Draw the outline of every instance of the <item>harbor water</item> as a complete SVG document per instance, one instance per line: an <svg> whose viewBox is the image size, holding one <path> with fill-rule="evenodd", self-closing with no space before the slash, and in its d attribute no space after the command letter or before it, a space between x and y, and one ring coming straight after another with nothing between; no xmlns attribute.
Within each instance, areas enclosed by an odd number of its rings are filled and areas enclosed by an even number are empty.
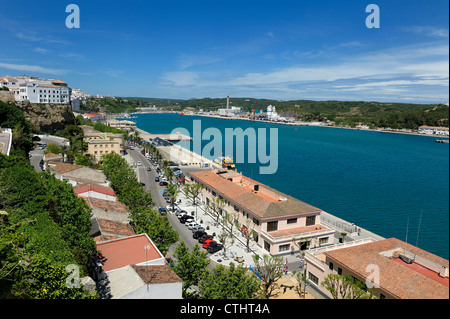
<svg viewBox="0 0 450 319"><path fill-rule="evenodd" d="M134 120L139 128L150 133L170 133L176 128L184 128L193 136L193 120L201 120L201 129L217 128L225 139L225 128L266 128L268 138L270 128L278 128L278 166L275 174L260 174L260 167L266 165L258 163L236 163L236 169L245 175L280 191L319 208L333 215L386 238L395 237L444 258L449 259L449 143L436 143L433 137L342 129L327 127L276 125L278 124L189 116L182 116L178 114L140 114ZM195 142L182 142L184 147L189 148ZM202 147L207 144L211 140L203 140ZM213 160L211 154L201 154ZM265 148L269 155L269 145ZM236 154L223 154L233 156Z"/></svg>

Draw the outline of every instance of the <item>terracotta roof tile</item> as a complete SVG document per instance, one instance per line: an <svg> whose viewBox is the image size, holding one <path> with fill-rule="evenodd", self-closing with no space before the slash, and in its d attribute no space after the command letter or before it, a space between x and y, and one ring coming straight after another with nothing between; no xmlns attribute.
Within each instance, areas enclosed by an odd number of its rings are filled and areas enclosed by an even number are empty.
<svg viewBox="0 0 450 319"><path fill-rule="evenodd" d="M382 253L393 249L406 247L406 251L445 267L449 268L449 261L411 245L407 244L395 238L391 238L364 244L325 252L324 255L342 265L362 278L366 278L369 274L365 269L370 263L378 266L380 271L379 276L379 282L380 288L397 297L403 299L432 299L449 298L448 277L446 277L446 285L437 280L433 279L433 273L437 276L437 273L430 270L428 274L414 270L413 268L404 263L400 263L388 257L385 257Z"/></svg>
<svg viewBox="0 0 450 319"><path fill-rule="evenodd" d="M143 266L131 265L131 266L146 284L152 284L173 283L182 282L182 280L169 266L165 265L155 265Z"/></svg>
<svg viewBox="0 0 450 319"><path fill-rule="evenodd" d="M276 217L315 212L320 212L320 209L292 197L251 179L241 175L241 182L234 182L227 179L222 176L214 169L209 171L201 171L189 173L191 176L203 184L210 187L223 196L234 202L262 218ZM255 191L252 185L259 185L259 190ZM225 173L224 176L229 177L229 174Z"/></svg>

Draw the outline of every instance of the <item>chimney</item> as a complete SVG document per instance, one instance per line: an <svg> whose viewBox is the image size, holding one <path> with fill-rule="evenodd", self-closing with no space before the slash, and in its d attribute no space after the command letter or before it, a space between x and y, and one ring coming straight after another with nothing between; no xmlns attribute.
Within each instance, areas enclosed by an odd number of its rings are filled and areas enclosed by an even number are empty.
<svg viewBox="0 0 450 319"><path fill-rule="evenodd" d="M229 108L229 96L227 96L227 111Z"/></svg>

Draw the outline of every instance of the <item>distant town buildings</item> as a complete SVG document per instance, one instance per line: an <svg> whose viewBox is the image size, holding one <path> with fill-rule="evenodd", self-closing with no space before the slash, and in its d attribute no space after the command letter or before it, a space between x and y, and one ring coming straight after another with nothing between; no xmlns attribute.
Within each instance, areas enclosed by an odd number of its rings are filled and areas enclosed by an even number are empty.
<svg viewBox="0 0 450 319"><path fill-rule="evenodd" d="M418 132L424 134L429 134L440 135L449 136L449 128L447 127L443 127L425 126L421 126L418 128Z"/></svg>
<svg viewBox="0 0 450 319"><path fill-rule="evenodd" d="M21 76L15 77L5 76L0 78L0 86L6 87L13 92L15 101L35 103L42 103L69 104L71 100L71 89L65 82L58 79L46 79L37 77Z"/></svg>
<svg viewBox="0 0 450 319"><path fill-rule="evenodd" d="M136 129L136 122L134 122L126 120L120 120L112 119L107 121L107 125L108 125L111 127L127 131Z"/></svg>

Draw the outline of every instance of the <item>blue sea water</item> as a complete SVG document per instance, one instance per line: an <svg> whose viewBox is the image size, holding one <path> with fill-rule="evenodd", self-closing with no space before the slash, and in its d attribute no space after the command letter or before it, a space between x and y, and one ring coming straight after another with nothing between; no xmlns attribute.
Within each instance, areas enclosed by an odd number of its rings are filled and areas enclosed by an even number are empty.
<svg viewBox="0 0 450 319"><path fill-rule="evenodd" d="M278 128L278 168L275 174L259 174L259 168L262 164L240 163L236 164L237 170L245 175L334 215L387 238L395 237L404 241L408 235L408 242L430 252L447 259L449 258L449 144L439 144L431 137L308 126L290 126L240 120L231 120L202 117L182 116L175 114L142 114L135 120L139 128L151 133L169 133L176 128L185 128L193 135L193 120L201 120L202 130L211 127L219 129L225 139L225 128L266 128L269 137L269 128ZM202 147L211 141L204 140ZM206 157L213 159L209 154L202 154ZM420 233L418 229L421 214ZM190 148L189 144L183 146Z"/></svg>

